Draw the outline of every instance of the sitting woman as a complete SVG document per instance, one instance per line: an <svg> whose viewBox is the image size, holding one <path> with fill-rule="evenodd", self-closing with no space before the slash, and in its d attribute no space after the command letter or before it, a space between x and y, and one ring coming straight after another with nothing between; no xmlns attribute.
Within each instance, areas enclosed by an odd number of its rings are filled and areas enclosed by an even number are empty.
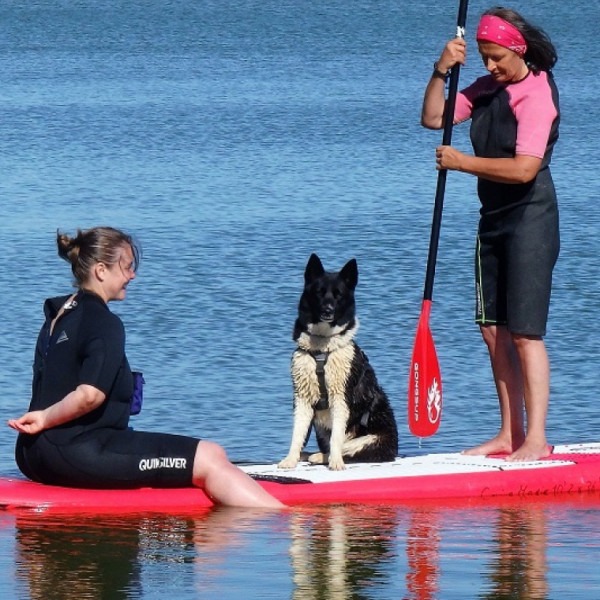
<svg viewBox="0 0 600 600"><path fill-rule="evenodd" d="M223 448L215 443L186 436L132 430L128 427L134 382L125 352L125 332L121 320L108 309L108 302L125 299L127 286L136 276L139 252L131 237L122 231L108 227L97 227L84 231L78 231L75 237L57 233L58 255L71 264L77 291L71 295L45 300L45 319L36 346L31 400L28 412L19 418L8 421L8 425L19 432L16 447L16 461L23 474L36 482L73 487L127 489L145 487L201 487L214 502L232 506L279 508L284 506L244 472L229 461Z"/></svg>

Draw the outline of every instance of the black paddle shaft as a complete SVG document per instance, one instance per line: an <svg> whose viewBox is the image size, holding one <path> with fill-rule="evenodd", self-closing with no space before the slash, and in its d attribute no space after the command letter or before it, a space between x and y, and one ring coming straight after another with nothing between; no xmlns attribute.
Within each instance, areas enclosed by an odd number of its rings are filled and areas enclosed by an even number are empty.
<svg viewBox="0 0 600 600"><path fill-rule="evenodd" d="M432 297L438 247L447 174L447 169L442 169L438 173L431 234L428 257L424 294L424 299L431 301ZM446 102L442 145L451 145L455 107L460 69L460 65L456 64L452 69L450 75L448 97ZM468 0L460 0L457 21L457 37L464 37L464 30L466 22L468 4Z"/></svg>

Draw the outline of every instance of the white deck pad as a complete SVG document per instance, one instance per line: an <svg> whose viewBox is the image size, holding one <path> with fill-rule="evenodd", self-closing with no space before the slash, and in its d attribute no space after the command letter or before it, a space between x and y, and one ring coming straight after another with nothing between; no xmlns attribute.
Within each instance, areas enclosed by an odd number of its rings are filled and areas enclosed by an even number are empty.
<svg viewBox="0 0 600 600"><path fill-rule="evenodd" d="M247 465L239 465L245 472L258 477L309 481L315 483L337 482L435 475L461 474L496 471L516 471L573 465L573 461L549 457L545 460L522 462L509 462L501 458L467 456L460 453L443 453L397 458L394 462L382 463L347 463L345 470L333 471L322 465L312 465L307 462L300 462L295 469L278 469L277 464ZM554 455L583 454L600 454L600 443L557 445L554 449Z"/></svg>

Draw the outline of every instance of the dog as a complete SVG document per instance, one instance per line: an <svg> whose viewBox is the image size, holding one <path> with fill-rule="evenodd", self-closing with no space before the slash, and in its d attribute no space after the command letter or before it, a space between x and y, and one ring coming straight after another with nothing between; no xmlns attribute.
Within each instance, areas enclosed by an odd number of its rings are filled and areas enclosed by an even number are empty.
<svg viewBox="0 0 600 600"><path fill-rule="evenodd" d="M358 282L357 260L352 259L338 272L326 272L319 257L312 253L306 266L304 276L304 288L300 298L293 334L297 347L293 353L291 368L294 396L294 423L289 453L277 466L282 469L294 469L299 461L313 426L320 452L307 456L311 464L327 464L330 470L343 470L346 462L375 462L394 461L398 452L398 437L396 421L388 398L378 382L374 371L365 354L354 340L359 325L356 313L354 293Z"/></svg>

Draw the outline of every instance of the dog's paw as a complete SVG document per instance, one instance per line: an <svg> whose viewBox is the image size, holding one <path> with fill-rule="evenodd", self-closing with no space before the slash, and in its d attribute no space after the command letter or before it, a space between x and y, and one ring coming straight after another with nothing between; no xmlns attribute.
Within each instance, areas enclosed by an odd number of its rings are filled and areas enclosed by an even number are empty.
<svg viewBox="0 0 600 600"><path fill-rule="evenodd" d="M328 466L330 470L336 471L340 471L345 469L346 467L344 462L342 458L341 457L337 458L332 458L330 455L329 459Z"/></svg>
<svg viewBox="0 0 600 600"><path fill-rule="evenodd" d="M327 455L324 454L320 452L310 454L307 459L310 464L315 465L322 465L327 464Z"/></svg>
<svg viewBox="0 0 600 600"><path fill-rule="evenodd" d="M297 466L298 462L297 460L288 456L278 463L278 468L283 469L293 469Z"/></svg>

